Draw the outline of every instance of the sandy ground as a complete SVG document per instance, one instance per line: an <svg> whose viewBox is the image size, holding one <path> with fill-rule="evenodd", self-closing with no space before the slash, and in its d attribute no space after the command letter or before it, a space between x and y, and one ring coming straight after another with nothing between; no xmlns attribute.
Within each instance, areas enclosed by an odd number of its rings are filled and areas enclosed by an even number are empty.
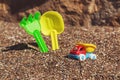
<svg viewBox="0 0 120 80"><path fill-rule="evenodd" d="M27 34L23 29L19 27L17 23L11 23L0 21L0 80L120 80L120 47L119 49L120 43L120 28L116 27L112 28L113 27L93 27L89 28L81 27L69 27L65 26L65 31L61 34L58 36L60 49L55 51L51 51L51 46L50 37L48 36L43 36L43 37L48 45L49 51L49 52L44 54L40 53L37 49L38 49L34 39L32 36ZM84 61L82 61L70 59L66 57L69 53L69 52L74 46L77 42L83 42L96 44L97 48L95 52L97 55L97 59L95 60L88 59Z"/></svg>

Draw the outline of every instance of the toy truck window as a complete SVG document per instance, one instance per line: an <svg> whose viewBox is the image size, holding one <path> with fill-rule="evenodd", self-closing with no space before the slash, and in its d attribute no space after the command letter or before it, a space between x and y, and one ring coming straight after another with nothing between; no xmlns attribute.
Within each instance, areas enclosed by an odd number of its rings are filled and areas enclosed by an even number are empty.
<svg viewBox="0 0 120 80"><path fill-rule="evenodd" d="M83 49L84 48L80 48L79 51L82 51Z"/></svg>

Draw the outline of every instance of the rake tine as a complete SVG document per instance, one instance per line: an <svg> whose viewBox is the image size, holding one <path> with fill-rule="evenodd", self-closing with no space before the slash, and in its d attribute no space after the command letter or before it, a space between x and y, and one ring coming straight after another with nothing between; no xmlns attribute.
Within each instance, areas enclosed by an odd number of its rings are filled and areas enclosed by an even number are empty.
<svg viewBox="0 0 120 80"><path fill-rule="evenodd" d="M40 20L40 16L41 16L40 12L36 12L34 15L34 17L36 20Z"/></svg>
<svg viewBox="0 0 120 80"><path fill-rule="evenodd" d="M26 17L24 17L20 22L20 26L23 27L27 26L26 25Z"/></svg>
<svg viewBox="0 0 120 80"><path fill-rule="evenodd" d="M33 17L31 13L28 17L27 21L32 22L33 21Z"/></svg>

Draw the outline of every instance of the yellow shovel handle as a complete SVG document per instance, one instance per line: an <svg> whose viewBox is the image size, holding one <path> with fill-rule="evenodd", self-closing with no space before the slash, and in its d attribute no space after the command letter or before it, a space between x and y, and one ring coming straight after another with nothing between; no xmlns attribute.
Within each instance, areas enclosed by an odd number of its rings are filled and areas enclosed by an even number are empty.
<svg viewBox="0 0 120 80"><path fill-rule="evenodd" d="M57 34L56 30L52 30L51 33L51 38L52 46L52 50L54 50L59 49L58 42Z"/></svg>

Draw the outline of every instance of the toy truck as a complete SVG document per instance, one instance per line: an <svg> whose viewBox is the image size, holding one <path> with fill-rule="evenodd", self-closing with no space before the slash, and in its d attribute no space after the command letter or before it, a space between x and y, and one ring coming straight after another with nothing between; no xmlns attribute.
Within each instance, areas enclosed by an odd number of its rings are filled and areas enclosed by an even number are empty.
<svg viewBox="0 0 120 80"><path fill-rule="evenodd" d="M88 58L90 58L94 60L96 59L96 54L93 53L96 48L97 47L93 44L79 43L78 42L72 50L71 50L69 55L67 56L70 58L72 58L83 61L84 60Z"/></svg>

